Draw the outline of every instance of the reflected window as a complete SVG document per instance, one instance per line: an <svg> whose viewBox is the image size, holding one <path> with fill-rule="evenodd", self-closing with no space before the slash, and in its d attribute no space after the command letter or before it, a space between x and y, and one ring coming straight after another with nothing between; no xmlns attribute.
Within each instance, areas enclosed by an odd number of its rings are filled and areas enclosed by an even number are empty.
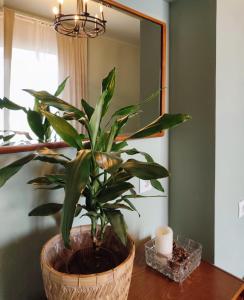
<svg viewBox="0 0 244 300"><path fill-rule="evenodd" d="M24 18L16 16L15 20L13 38L13 44L11 70L10 93L10 99L20 105L32 109L34 105L34 99L22 90L24 88L29 88L37 90L46 90L53 93L58 84L58 66L57 49L56 36L52 28L48 25L29 18ZM26 116L22 111L10 111L10 130L30 131L27 123Z"/></svg>

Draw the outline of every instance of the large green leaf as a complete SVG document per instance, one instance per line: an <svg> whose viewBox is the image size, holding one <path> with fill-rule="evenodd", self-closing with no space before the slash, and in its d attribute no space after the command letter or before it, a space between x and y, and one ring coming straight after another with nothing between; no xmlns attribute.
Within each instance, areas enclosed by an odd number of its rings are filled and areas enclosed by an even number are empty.
<svg viewBox="0 0 244 300"><path fill-rule="evenodd" d="M61 226L62 236L66 247L69 247L69 237L75 213L76 207L80 197L88 182L90 174L91 155L91 151L87 150L82 150L77 153L76 158L66 166L66 180L65 195Z"/></svg>
<svg viewBox="0 0 244 300"><path fill-rule="evenodd" d="M109 201L114 200L119 197L124 193L134 187L131 183L126 182L122 182L120 183L116 183L103 189L99 194L97 197L97 200L102 203L108 202Z"/></svg>
<svg viewBox="0 0 244 300"><path fill-rule="evenodd" d="M39 206L32 210L29 214L29 216L48 216L53 215L57 213L61 210L63 206L62 204L54 203L47 203L49 204L44 204L40 206Z"/></svg>
<svg viewBox="0 0 244 300"><path fill-rule="evenodd" d="M65 187L65 180L64 175L60 174L57 174L53 175L48 175L40 177L35 178L26 183L31 184L33 184L36 188L41 189L45 189L54 190L61 189Z"/></svg>
<svg viewBox="0 0 244 300"><path fill-rule="evenodd" d="M119 172L118 172L109 178L109 182L108 185L112 185L116 183L119 183L128 181L128 180L132 179L132 175L130 174L124 170L119 170Z"/></svg>
<svg viewBox="0 0 244 300"><path fill-rule="evenodd" d="M140 214L134 205L130 200L125 197L121 197L123 198L121 200L127 203L131 208L133 210L137 212L139 217L140 217Z"/></svg>
<svg viewBox="0 0 244 300"><path fill-rule="evenodd" d="M66 79L65 77L65 79L58 87L54 95L56 97L58 97L63 91L66 85L67 81L69 78L68 76Z"/></svg>
<svg viewBox="0 0 244 300"><path fill-rule="evenodd" d="M168 196L158 195L148 195L144 196L146 195L135 194L131 194L129 195L124 195L125 198L133 199L142 198L157 198L166 197Z"/></svg>
<svg viewBox="0 0 244 300"><path fill-rule="evenodd" d="M116 120L115 121L111 128L108 139L106 150L107 152L111 151L113 145L116 138L119 134L121 131L121 130L126 124L129 118L129 116L125 116Z"/></svg>
<svg viewBox="0 0 244 300"><path fill-rule="evenodd" d="M118 209L123 209L131 211L136 211L133 208L127 205L120 203L113 203L111 204L107 203L102 206L105 209L115 210Z"/></svg>
<svg viewBox="0 0 244 300"><path fill-rule="evenodd" d="M64 112L63 117L64 119L69 121L74 120L78 120L78 122L81 118L79 112L78 114L75 112Z"/></svg>
<svg viewBox="0 0 244 300"><path fill-rule="evenodd" d="M36 154L30 154L0 169L0 188L14 175L26 164L32 160L36 157Z"/></svg>
<svg viewBox="0 0 244 300"><path fill-rule="evenodd" d="M146 152L138 151L137 149L133 148L131 149L129 149L121 151L120 153L126 153L128 155L134 155L139 154L145 157L146 161L149 162L154 162L153 158L147 153Z"/></svg>
<svg viewBox="0 0 244 300"><path fill-rule="evenodd" d="M66 182L66 178L65 174L48 174L50 175L46 175L46 176L50 182L54 183L58 183L62 185L64 185Z"/></svg>
<svg viewBox="0 0 244 300"><path fill-rule="evenodd" d="M150 163L155 161L153 159L148 153L139 151L137 149L133 148L134 149L130 149L126 150L120 152L122 153L126 153L128 155L132 155L139 154L145 157L146 161ZM164 188L163 187L159 181L155 179L151 179L150 181L152 186L156 189L162 192L164 192Z"/></svg>
<svg viewBox="0 0 244 300"><path fill-rule="evenodd" d="M40 161L49 163L54 164L60 164L64 166L68 163L68 161L58 157L50 156L38 156L34 159L37 160L39 160Z"/></svg>
<svg viewBox="0 0 244 300"><path fill-rule="evenodd" d="M157 97L160 93L160 91L157 91L151 95L146 99L143 101L142 101L136 105L132 105L121 108L114 113L111 118L112 120L112 118L120 116L120 117L123 116L129 115L129 116L133 115L137 115L137 113L143 112L141 111L140 110L140 106L157 98Z"/></svg>
<svg viewBox="0 0 244 300"><path fill-rule="evenodd" d="M136 105L129 105L131 106L127 106L120 109L115 112L112 116L112 118L117 117L122 117L127 115L136 114L134 113L138 112L138 107L140 106Z"/></svg>
<svg viewBox="0 0 244 300"><path fill-rule="evenodd" d="M124 141L122 142L114 143L111 150L114 152L118 152L122 150L124 147L128 146L128 143Z"/></svg>
<svg viewBox="0 0 244 300"><path fill-rule="evenodd" d="M100 125L102 118L103 107L105 102L105 98L107 97L108 92L106 89L102 94L96 106L93 114L91 118L89 123L89 127L91 131L91 138L93 147L94 147L96 143L97 137L99 131Z"/></svg>
<svg viewBox="0 0 244 300"><path fill-rule="evenodd" d="M80 117L78 118L84 117L84 113L75 107L68 103L56 97L45 91L36 91L28 89L24 89L24 91L25 91L33 96L37 99L41 101L41 102L50 106L52 106L62 111L71 112L77 113L76 114Z"/></svg>
<svg viewBox="0 0 244 300"><path fill-rule="evenodd" d="M41 141L45 140L44 139L45 132L43 124L42 116L39 112L30 110L28 110L27 115L27 120L29 125L31 129L39 139Z"/></svg>
<svg viewBox="0 0 244 300"><path fill-rule="evenodd" d="M45 118L43 126L44 130L45 141L48 142L50 140L52 133L51 125L50 124L47 118Z"/></svg>
<svg viewBox="0 0 244 300"><path fill-rule="evenodd" d="M152 186L159 191L164 192L164 189L161 183L159 183L161 182L155 179L151 179L153 180L150 180Z"/></svg>
<svg viewBox="0 0 244 300"><path fill-rule="evenodd" d="M26 139L31 140L32 140L32 139L29 133L28 132L20 131L14 131L10 130L8 131L4 131L5 133L4 135L0 135L0 139L1 139L5 142L6 142L13 138L14 136L19 135L24 135Z"/></svg>
<svg viewBox="0 0 244 300"><path fill-rule="evenodd" d="M188 115L184 114L164 114L156 119L156 120L146 126L130 136L126 139L137 138L141 138L149 136L159 132L176 126L192 118Z"/></svg>
<svg viewBox="0 0 244 300"><path fill-rule="evenodd" d="M6 108L12 110L24 110L22 111L26 112L26 108L18 105L15 103L11 101L5 97L2 99L0 99L0 109Z"/></svg>
<svg viewBox="0 0 244 300"><path fill-rule="evenodd" d="M90 120L94 112L94 108L87 103L83 98L81 101L81 103L83 108L89 120Z"/></svg>
<svg viewBox="0 0 244 300"><path fill-rule="evenodd" d="M122 166L122 168L126 170L127 172L133 176L137 177L144 180L148 180L162 178L168 177L169 175L168 171L162 166L156 163L141 162L133 159L126 161Z"/></svg>
<svg viewBox="0 0 244 300"><path fill-rule="evenodd" d="M113 229L113 230L118 237L125 246L127 245L127 227L124 218L122 214L119 210L106 210L105 213Z"/></svg>
<svg viewBox="0 0 244 300"><path fill-rule="evenodd" d="M56 157L60 157L65 158L65 159L70 161L71 159L65 155L61 153L55 151L46 147L45 147L41 149L40 149L37 151L39 155L47 156Z"/></svg>
<svg viewBox="0 0 244 300"><path fill-rule="evenodd" d="M81 144L77 144L77 143L79 139L79 135L75 128L70 125L69 123L62 118L56 115L50 113L46 111L42 111L42 112L46 117L58 135L67 143L72 146L76 148L80 148L81 146Z"/></svg>
<svg viewBox="0 0 244 300"><path fill-rule="evenodd" d="M54 182L52 182L47 178L49 177L43 176L39 177L38 177L31 180L27 182L27 184L40 185L50 185Z"/></svg>
<svg viewBox="0 0 244 300"><path fill-rule="evenodd" d="M115 67L102 82L102 93L107 92L105 93L104 104L102 110L102 115L103 117L106 113L108 109L109 105L114 93L115 87Z"/></svg>
<svg viewBox="0 0 244 300"><path fill-rule="evenodd" d="M3 142L7 142L10 141L14 136L15 138L16 133L11 133L13 134L4 135L0 135L0 140L3 140Z"/></svg>
<svg viewBox="0 0 244 300"><path fill-rule="evenodd" d="M95 154L95 158L97 163L100 168L105 170L108 172L113 173L119 168L122 163L123 162L121 158L113 154L109 153L100 152L96 152Z"/></svg>

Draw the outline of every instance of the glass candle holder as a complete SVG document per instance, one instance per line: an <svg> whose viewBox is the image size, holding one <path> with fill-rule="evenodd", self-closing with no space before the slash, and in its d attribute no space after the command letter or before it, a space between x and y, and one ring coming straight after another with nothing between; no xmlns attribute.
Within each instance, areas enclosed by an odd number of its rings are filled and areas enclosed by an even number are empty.
<svg viewBox="0 0 244 300"><path fill-rule="evenodd" d="M173 258L175 257L169 258L165 257L157 253L155 247L155 239L148 241L145 245L145 252L146 264L164 275L174 281L181 283L200 265L202 252L202 246L201 244L190 239L185 238L178 235L174 241L174 247L183 251L185 256L185 258L178 261Z"/></svg>

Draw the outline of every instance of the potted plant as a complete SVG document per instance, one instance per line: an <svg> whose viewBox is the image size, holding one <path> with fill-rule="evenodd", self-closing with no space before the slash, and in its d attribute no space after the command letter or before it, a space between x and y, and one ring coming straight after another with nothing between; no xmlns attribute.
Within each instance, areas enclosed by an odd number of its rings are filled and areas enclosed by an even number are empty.
<svg viewBox="0 0 244 300"><path fill-rule="evenodd" d="M164 167L156 163L149 154L128 148L127 140L133 138L142 138L173 127L189 119L189 115L179 114L174 115L166 114L162 115L148 125L121 141L115 140L128 121L140 111L140 105L133 105L121 108L113 114L109 122L104 126L103 120L107 112L114 93L115 85L115 71L114 68L102 82L102 93L95 107L90 106L85 100L81 101L83 111L44 91L38 92L31 90L25 90L38 100L38 110L51 125L56 132L67 144L76 149L76 156L72 158L45 148L35 153L30 154L0 169L0 187L4 185L7 180L21 169L26 163L35 160L56 164L60 167L56 173L33 179L29 183L39 187L44 187L50 189L64 189L65 195L63 203L49 203L41 205L30 212L29 216L45 216L61 212L61 234L48 241L44 247L41 256L41 264L46 294L49 299L127 299L128 294L135 251L134 243L127 233L127 227L121 210L137 211L131 200L142 196L135 192L134 187L129 181L134 177L150 181L157 190L164 192L163 187L158 179L168 177L169 173ZM91 226L83 226L71 229L74 218L85 216L91 219ZM85 127L86 134L81 134L67 121L74 119ZM62 113L62 117L50 112L50 107L54 107ZM140 154L144 159L140 161L127 157Z"/></svg>

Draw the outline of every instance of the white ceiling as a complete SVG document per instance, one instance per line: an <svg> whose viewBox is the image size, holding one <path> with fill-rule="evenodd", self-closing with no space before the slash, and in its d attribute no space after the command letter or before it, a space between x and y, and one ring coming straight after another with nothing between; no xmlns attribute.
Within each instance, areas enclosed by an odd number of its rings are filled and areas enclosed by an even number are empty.
<svg viewBox="0 0 244 300"><path fill-rule="evenodd" d="M104 14L107 21L107 32L108 36L112 36L117 38L123 41L135 44L139 44L140 34L140 19L131 16L123 12L108 7L104 7ZM52 20L53 16L52 10L54 6L57 6L57 0L4 0L4 5L10 8L34 15L46 18L47 19ZM76 5L76 0L64 0L64 12L74 13ZM99 4L95 2L90 0L88 3L88 10L93 14L99 14Z"/></svg>

